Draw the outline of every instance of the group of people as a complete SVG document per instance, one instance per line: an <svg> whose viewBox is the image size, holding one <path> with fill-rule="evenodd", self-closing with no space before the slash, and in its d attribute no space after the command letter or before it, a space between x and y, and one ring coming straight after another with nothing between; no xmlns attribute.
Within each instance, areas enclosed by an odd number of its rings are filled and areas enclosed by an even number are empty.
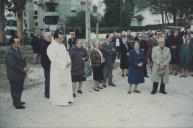
<svg viewBox="0 0 193 128"><path fill-rule="evenodd" d="M193 47L190 39L190 35L184 33L184 43L180 42L172 35L165 39L158 30L154 33L148 33L148 39L144 39L143 33L138 33L135 38L131 34L130 29L127 33L123 32L120 35L116 33L106 35L106 41L102 43L98 40L93 41L93 48L89 55L87 51L83 46L83 42L77 39L73 36L68 40L68 44L64 44L64 34L58 30L53 34L48 31L44 32L43 39L37 42L40 42L39 47L40 51L38 56L40 56L40 62L44 70L45 82L45 89L44 96L49 99L53 105L68 105L72 103L77 95L76 93L83 94L82 85L86 78L84 69L85 67L85 63L91 62L94 84L94 91L98 92L102 89L108 86L117 86L113 81L113 67L116 57L120 60L120 67L122 71L121 77L128 76L128 81L129 85L128 94L142 92L138 89L138 85L145 82L144 76L145 77L149 78L147 71L148 65L151 69L151 79L153 83L151 94L157 93L158 86L160 82L160 88L159 92L163 94L168 94L165 90L165 84L169 82L170 64L174 64L173 69L174 75L178 72L176 62L179 58L177 54L179 54L182 67L182 77L187 77L187 69L192 66L192 56L193 58L192 49ZM21 109L25 108L24 104L21 100L23 85L26 73L30 69L20 49L20 38L14 35L10 40L10 46L6 52L5 61L7 69L7 76L11 86L11 94L14 105L16 109ZM33 56L37 61L37 53ZM33 42L39 40L34 38ZM133 85L135 85L133 90Z"/></svg>

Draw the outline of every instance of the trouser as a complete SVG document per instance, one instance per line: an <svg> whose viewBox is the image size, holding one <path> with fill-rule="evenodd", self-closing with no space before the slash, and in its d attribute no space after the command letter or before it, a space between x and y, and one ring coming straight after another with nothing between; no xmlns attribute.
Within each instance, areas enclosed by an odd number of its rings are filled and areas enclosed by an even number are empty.
<svg viewBox="0 0 193 128"><path fill-rule="evenodd" d="M165 83L163 83L163 76L161 82L160 87L160 91L158 92L165 92ZM157 87L158 89L159 82L153 82L153 88L152 92L155 92L153 93L157 92Z"/></svg>
<svg viewBox="0 0 193 128"><path fill-rule="evenodd" d="M45 85L45 89L44 96L48 98L49 98L50 94L50 70L48 70L44 69Z"/></svg>
<svg viewBox="0 0 193 128"><path fill-rule="evenodd" d="M112 76L113 78L112 74L112 70L113 68L111 64L111 66L109 65L105 65L103 68L103 79L104 77L103 81L103 85L106 85L107 78L108 80L108 84L112 84L113 83L112 80Z"/></svg>
<svg viewBox="0 0 193 128"><path fill-rule="evenodd" d="M21 103L21 97L23 89L24 80L13 80L9 81L9 82L11 86L11 94L13 102L14 107L15 106L19 106Z"/></svg>
<svg viewBox="0 0 193 128"><path fill-rule="evenodd" d="M146 63L143 67L144 71L144 76L147 76L147 65Z"/></svg>
<svg viewBox="0 0 193 128"><path fill-rule="evenodd" d="M40 63L40 59L41 55L38 53L34 53L33 60L34 65L36 63Z"/></svg>
<svg viewBox="0 0 193 128"><path fill-rule="evenodd" d="M116 55L119 59L120 55L120 46L116 46Z"/></svg>

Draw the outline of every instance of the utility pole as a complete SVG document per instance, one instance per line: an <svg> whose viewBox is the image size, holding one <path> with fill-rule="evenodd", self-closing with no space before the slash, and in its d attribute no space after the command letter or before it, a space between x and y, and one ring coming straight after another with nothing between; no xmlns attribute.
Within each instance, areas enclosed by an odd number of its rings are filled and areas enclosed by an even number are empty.
<svg viewBox="0 0 193 128"><path fill-rule="evenodd" d="M89 1L91 0L86 0L86 46L89 51L91 48L91 32L90 19L90 2Z"/></svg>

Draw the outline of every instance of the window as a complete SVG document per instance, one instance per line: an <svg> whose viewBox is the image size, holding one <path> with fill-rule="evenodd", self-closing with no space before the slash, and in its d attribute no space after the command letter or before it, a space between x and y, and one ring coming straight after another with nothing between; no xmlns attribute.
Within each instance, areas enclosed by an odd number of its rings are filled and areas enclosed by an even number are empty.
<svg viewBox="0 0 193 128"><path fill-rule="evenodd" d="M38 15L38 11L34 11L34 15Z"/></svg>
<svg viewBox="0 0 193 128"><path fill-rule="evenodd" d="M45 20L44 18L45 24L54 25L58 24L59 16L45 16Z"/></svg>
<svg viewBox="0 0 193 128"><path fill-rule="evenodd" d="M38 18L38 16L34 16L34 19L37 20Z"/></svg>
<svg viewBox="0 0 193 128"><path fill-rule="evenodd" d="M35 26L38 26L38 22L35 22Z"/></svg>
<svg viewBox="0 0 193 128"><path fill-rule="evenodd" d="M24 13L24 17L28 16L27 15L25 10Z"/></svg>

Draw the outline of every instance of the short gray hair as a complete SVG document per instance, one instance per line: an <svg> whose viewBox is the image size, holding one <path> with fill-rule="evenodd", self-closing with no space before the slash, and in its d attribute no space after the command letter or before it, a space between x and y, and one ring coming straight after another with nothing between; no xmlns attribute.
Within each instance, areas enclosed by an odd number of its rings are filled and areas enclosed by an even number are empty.
<svg viewBox="0 0 193 128"><path fill-rule="evenodd" d="M96 44L100 44L100 41L98 39L94 39L93 42L93 46L95 49Z"/></svg>

